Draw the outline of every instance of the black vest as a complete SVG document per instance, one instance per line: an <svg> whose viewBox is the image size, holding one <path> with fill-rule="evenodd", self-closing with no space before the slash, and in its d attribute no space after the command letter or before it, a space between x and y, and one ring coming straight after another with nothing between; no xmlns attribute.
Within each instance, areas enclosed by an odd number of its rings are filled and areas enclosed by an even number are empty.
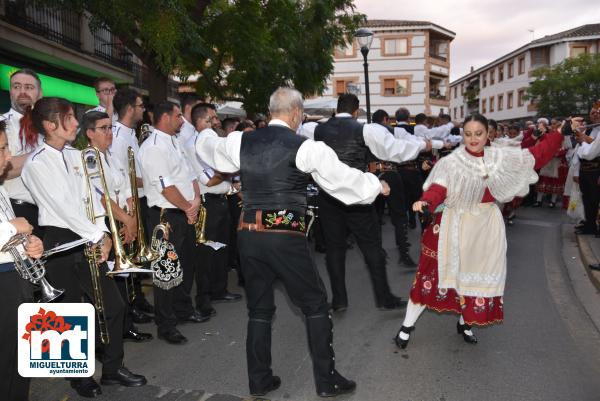
<svg viewBox="0 0 600 401"><path fill-rule="evenodd" d="M334 150L341 161L351 167L364 171L367 161L367 157L369 150L365 144L363 134L363 125L350 117L344 118L332 117L327 122L316 127L313 138L317 141L322 141Z"/></svg>
<svg viewBox="0 0 600 401"><path fill-rule="evenodd" d="M405 129L406 131L412 135L414 135L414 126L407 123L401 122L402 123L398 123L397 126L398 127Z"/></svg>
<svg viewBox="0 0 600 401"><path fill-rule="evenodd" d="M307 203L306 199L307 187L310 177L296 168L295 162L297 151L306 138L298 135L290 129L282 126L272 125L242 135L240 154L241 176L244 210L270 210L289 209L301 212L305 211Z"/></svg>

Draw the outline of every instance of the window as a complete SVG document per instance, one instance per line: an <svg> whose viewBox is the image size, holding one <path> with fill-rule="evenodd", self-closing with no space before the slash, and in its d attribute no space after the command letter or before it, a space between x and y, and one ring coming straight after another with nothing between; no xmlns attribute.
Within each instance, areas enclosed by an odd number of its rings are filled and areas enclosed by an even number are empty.
<svg viewBox="0 0 600 401"><path fill-rule="evenodd" d="M457 96L457 87L454 87L454 97L456 100Z"/></svg>
<svg viewBox="0 0 600 401"><path fill-rule="evenodd" d="M508 93L507 94L507 109L512 109L513 105L513 93L512 91Z"/></svg>
<svg viewBox="0 0 600 401"><path fill-rule="evenodd" d="M486 108L487 103L486 99L482 99L481 103L481 107L482 113L483 114L487 113L487 106Z"/></svg>
<svg viewBox="0 0 600 401"><path fill-rule="evenodd" d="M588 47L586 46L573 46L571 49L571 57L577 57L584 54L587 54L588 50Z"/></svg>
<svg viewBox="0 0 600 401"><path fill-rule="evenodd" d="M382 55L385 56L392 56L409 55L409 47L408 38L383 38Z"/></svg>
<svg viewBox="0 0 600 401"><path fill-rule="evenodd" d="M461 119L464 118L464 106L460 106L460 117Z"/></svg>
<svg viewBox="0 0 600 401"><path fill-rule="evenodd" d="M514 75L514 61L513 63L512 61L508 63L508 77L509 79L513 77Z"/></svg>
<svg viewBox="0 0 600 401"><path fill-rule="evenodd" d="M381 85L381 96L406 96L410 95L410 77L383 77Z"/></svg>
<svg viewBox="0 0 600 401"><path fill-rule="evenodd" d="M495 81L495 69L492 69L490 72L490 85L494 85Z"/></svg>
<svg viewBox="0 0 600 401"><path fill-rule="evenodd" d="M524 106L524 99L525 91L526 90L522 89L518 91L518 107L520 107Z"/></svg>
<svg viewBox="0 0 600 401"><path fill-rule="evenodd" d="M518 60L518 71L519 75L524 74L525 72L525 58L524 56L520 56Z"/></svg>
<svg viewBox="0 0 600 401"><path fill-rule="evenodd" d="M356 85L357 85L358 81L358 78L342 78L338 79L334 79L334 90L332 96L337 97L342 94L346 93L350 93L349 88L349 86Z"/></svg>
<svg viewBox="0 0 600 401"><path fill-rule="evenodd" d="M489 109L490 113L493 113L494 111L494 106L495 102L494 101L494 97L490 97L489 102Z"/></svg>
<svg viewBox="0 0 600 401"><path fill-rule="evenodd" d="M487 71L483 73L482 76L481 81L482 79L482 86L484 89L487 85L487 77L488 73Z"/></svg>
<svg viewBox="0 0 600 401"><path fill-rule="evenodd" d="M354 43L355 42L352 42L342 46L336 46L334 53L334 57L337 58L351 58L356 57L356 47Z"/></svg>
<svg viewBox="0 0 600 401"><path fill-rule="evenodd" d="M498 82L502 82L504 79L504 65L498 67Z"/></svg>
<svg viewBox="0 0 600 401"><path fill-rule="evenodd" d="M464 83L462 83L461 86L461 96L464 95Z"/></svg>
<svg viewBox="0 0 600 401"><path fill-rule="evenodd" d="M497 105L498 111L502 111L504 107L504 96L502 95L498 95Z"/></svg>
<svg viewBox="0 0 600 401"><path fill-rule="evenodd" d="M547 48L535 48L531 50L531 66L548 65L549 63L549 49Z"/></svg>
<svg viewBox="0 0 600 401"><path fill-rule="evenodd" d="M454 107L453 112L453 116L455 117L453 117L456 121L457 117L457 107Z"/></svg>

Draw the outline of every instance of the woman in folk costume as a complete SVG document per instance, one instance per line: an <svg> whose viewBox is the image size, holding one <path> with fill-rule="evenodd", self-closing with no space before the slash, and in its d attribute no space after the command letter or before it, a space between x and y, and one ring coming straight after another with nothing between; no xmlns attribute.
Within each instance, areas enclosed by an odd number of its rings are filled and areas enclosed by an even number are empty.
<svg viewBox="0 0 600 401"><path fill-rule="evenodd" d="M405 349L416 321L426 307L439 312L453 312L461 315L456 328L467 343L477 343L476 339L471 330L471 325L485 325L503 322L503 297L506 273L506 255L507 247L503 217L495 202L508 202L516 196L524 196L537 178L535 171L550 161L562 143L562 134L548 133L548 139L530 149L521 149L517 147L487 147L488 123L485 117L477 114L467 117L464 124L464 143L450 155L438 161L424 185L424 193L420 201L414 203L413 210L422 212L426 206L435 213L432 222L423 233L419 266L411 291L405 319L395 338L396 346Z"/></svg>

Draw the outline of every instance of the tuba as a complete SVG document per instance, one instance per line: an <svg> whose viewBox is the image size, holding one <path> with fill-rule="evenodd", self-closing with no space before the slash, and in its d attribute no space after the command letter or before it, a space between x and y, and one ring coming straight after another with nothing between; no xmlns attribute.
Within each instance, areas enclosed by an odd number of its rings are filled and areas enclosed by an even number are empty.
<svg viewBox="0 0 600 401"><path fill-rule="evenodd" d="M51 286L45 277L45 267L42 259L35 260L20 252L24 249L27 243L27 234L16 234L3 246L0 252L6 252L10 253L14 260L15 268L18 273L23 279L27 280L36 285L40 288L41 294L40 299L36 302L44 303L51 302L64 293L64 289L57 289Z"/></svg>

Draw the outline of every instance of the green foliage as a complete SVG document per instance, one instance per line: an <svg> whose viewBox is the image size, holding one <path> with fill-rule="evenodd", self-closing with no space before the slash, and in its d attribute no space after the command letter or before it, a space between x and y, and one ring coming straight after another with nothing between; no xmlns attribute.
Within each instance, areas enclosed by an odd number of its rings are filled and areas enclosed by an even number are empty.
<svg viewBox="0 0 600 401"><path fill-rule="evenodd" d="M600 99L600 54L591 55L587 54L574 58L566 59L561 63L551 67L542 67L535 70L532 75L537 79L530 86L527 93L527 98L534 101L540 115L551 116L566 116L578 114L587 114L596 100Z"/></svg>

